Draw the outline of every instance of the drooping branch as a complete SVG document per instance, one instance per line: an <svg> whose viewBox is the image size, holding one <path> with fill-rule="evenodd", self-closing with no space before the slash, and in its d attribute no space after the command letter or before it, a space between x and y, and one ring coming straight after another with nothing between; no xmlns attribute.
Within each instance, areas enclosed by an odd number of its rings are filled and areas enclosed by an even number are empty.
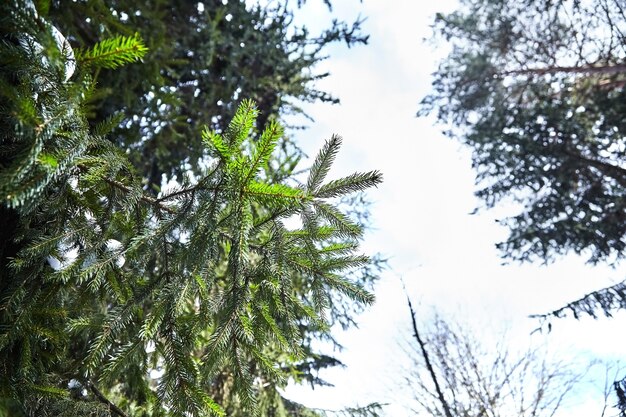
<svg viewBox="0 0 626 417"><path fill-rule="evenodd" d="M619 65L585 66L554 66L543 68L526 68L500 72L496 74L499 77L522 75L536 75L559 74L565 74L608 75L626 73L626 64L617 64Z"/></svg>
<svg viewBox="0 0 626 417"><path fill-rule="evenodd" d="M626 188L626 169L623 168L617 165L615 165L596 159L590 158L574 152L565 149L564 153L570 157L578 160L584 164L591 166L601 171L606 175L611 177L615 179L621 186Z"/></svg>
<svg viewBox="0 0 626 417"><path fill-rule="evenodd" d="M575 318L579 318L581 313L585 313L595 318L597 317L596 310L601 309L605 315L609 317L612 315L611 311L626 308L626 280L614 285L587 294L579 299L569 303L562 307L548 313L531 315L530 317L544 320L550 317L560 318L566 315L567 311L571 311Z"/></svg>

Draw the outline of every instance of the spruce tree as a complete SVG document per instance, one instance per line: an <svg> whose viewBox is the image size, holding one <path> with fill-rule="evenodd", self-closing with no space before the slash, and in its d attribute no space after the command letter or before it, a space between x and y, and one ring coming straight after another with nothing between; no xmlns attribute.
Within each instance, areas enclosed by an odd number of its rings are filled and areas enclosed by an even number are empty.
<svg viewBox="0 0 626 417"><path fill-rule="evenodd" d="M446 133L462 141L472 149L474 166L477 172L478 195L488 208L510 199L520 203L518 214L500 221L510 229L509 237L498 245L504 257L514 260L552 262L557 256L572 252L584 256L593 264L603 262L615 265L626 256L625 197L626 193L624 101L626 76L624 39L625 9L622 1L604 0L590 3L566 0L550 2L532 0L516 1L463 0L455 12L437 15L434 26L437 35L451 45L450 54L441 62L433 80L433 92L422 101L421 114L435 113L438 120L448 126ZM575 315L605 313L609 315L626 304L623 290L624 282L610 288L597 291L553 313L560 316L569 311Z"/></svg>
<svg viewBox="0 0 626 417"><path fill-rule="evenodd" d="M361 33L359 20L353 23L336 21L320 33L311 33L307 28L294 25L294 12L287 2L272 2L267 6L254 5L253 2L212 0L205 1L159 0L147 3L130 0L52 1L49 11L49 19L79 47L89 47L113 34L131 36L139 32L152 53L145 56L141 65L125 66L116 71L100 71L98 75L99 94L92 101L91 122L96 123L115 116L121 117L120 123L107 138L128 150L130 158L145 182L148 192L156 194L164 179L180 178L183 172L196 170L205 149L195 140L206 126L222 132L226 128L243 98L253 99L260 110L256 130L261 133L269 120L302 111L299 103L317 101L335 103L339 100L331 94L317 89L314 83L329 74L315 72L314 65L326 58L326 48L333 43L342 42L350 46L367 42L367 37ZM284 144L291 156L296 157L292 144ZM293 162L286 158L285 165Z"/></svg>
<svg viewBox="0 0 626 417"><path fill-rule="evenodd" d="M315 370L337 362L312 350L311 340L328 336L331 322L345 319L341 304L330 303L339 296L365 305L374 301L360 277L349 272L371 266L369 257L357 253L363 227L337 206L340 198L379 184L379 172L359 173L327 182L326 177L342 141L335 135L324 144L302 184L296 180L294 160L286 166L276 156L277 146L285 143L282 126L270 117L258 128L259 112L254 102L245 99L222 130L206 125L192 141L199 155L193 168L179 170L176 186L148 188L143 168L124 145L110 136L125 117L113 111L104 118L94 117L107 94L99 79L138 65L150 55L140 34L112 34L89 46L73 47L67 39L75 39L52 24L49 2L0 5L0 96L0 200L2 245L0 256L0 414L39 416L112 415L123 416L296 415L317 414L283 398L280 390L290 380L312 380Z"/></svg>

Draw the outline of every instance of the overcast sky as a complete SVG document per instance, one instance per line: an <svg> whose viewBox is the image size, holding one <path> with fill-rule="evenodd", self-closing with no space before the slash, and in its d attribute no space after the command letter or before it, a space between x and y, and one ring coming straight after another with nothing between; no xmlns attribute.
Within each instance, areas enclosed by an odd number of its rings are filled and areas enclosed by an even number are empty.
<svg viewBox="0 0 626 417"><path fill-rule="evenodd" d="M572 256L547 266L531 265L503 265L494 244L506 238L507 232L494 221L513 211L511 207L470 214L479 203L474 196L474 180L469 151L456 142L442 136L433 120L415 118L419 100L429 92L431 74L445 49L423 42L435 12L453 10L453 1L426 2L411 0L382 1L378 0L343 0L334 2L334 15L351 21L359 15L367 18L363 30L370 35L369 45L349 49L344 46L333 48L329 59L317 68L319 72L329 71L331 75L317 86L341 98L341 105L314 104L305 108L315 120L306 131L296 133L298 143L313 157L325 140L335 133L344 137L344 144L329 179L356 171L381 170L384 176L384 184L371 192L373 228L367 234L363 249L369 254L380 253L389 258L389 267L376 288L377 304L359 318L360 329L336 334L347 349L339 355L348 368L322 374L336 384L335 388L310 390L304 389L289 390L289 396L315 407L335 408L373 401L391 401L389 392L396 390L398 367L405 363L396 342L408 333L409 319L400 277L406 282L411 297L424 318L433 308L460 317L470 325L498 331L504 323L523 340L539 322L527 318L528 314L548 312L593 290L624 279L618 270L584 265L584 260ZM553 348L573 354L611 358L620 357L620 330L626 322L623 318L610 320L558 321L547 339ZM320 0L311 0L300 14L313 29L320 22L329 22L329 14ZM600 416L599 400L580 397L563 416Z"/></svg>

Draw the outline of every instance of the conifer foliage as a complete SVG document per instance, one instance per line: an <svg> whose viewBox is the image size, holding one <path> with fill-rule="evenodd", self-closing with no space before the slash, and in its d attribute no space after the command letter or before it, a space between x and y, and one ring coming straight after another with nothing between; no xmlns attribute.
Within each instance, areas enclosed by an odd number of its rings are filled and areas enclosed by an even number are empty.
<svg viewBox="0 0 626 417"><path fill-rule="evenodd" d="M255 131L258 112L253 101L243 101L226 129L218 132L206 127L198 141L205 147L199 168L157 194L146 193L142 178L124 150L105 136L120 120L112 118L91 126L86 115L91 98L98 94L96 73L138 63L147 51L140 36L113 36L86 49L74 51L57 28L45 20L45 1L37 6L5 4L1 6L0 85L0 234L0 416L114 416L300 415L304 408L282 398L279 391L289 379L307 379L306 365L318 359L304 339L327 333L335 307L329 301L338 294L366 305L374 298L358 281L349 278L349 271L369 265L369 258L357 252L363 228L337 207L338 198L375 186L382 180L379 172L359 173L328 181L326 177L342 141L335 135L321 149L303 185L288 175L280 180L269 174L276 146L285 133L277 122L269 120L261 133Z"/></svg>
<svg viewBox="0 0 626 417"><path fill-rule="evenodd" d="M510 199L520 203L518 214L500 221L511 230L509 237L497 245L504 257L520 261L552 261L565 253L575 253L586 257L590 263L606 263L615 265L626 256L625 199L626 191L624 101L626 78L624 33L626 26L626 9L623 0L599 0L592 2L565 0L551 2L531 0L515 1L462 0L457 11L437 15L434 24L436 37L449 43L451 53L441 62L433 80L433 93L423 99L420 114L434 113L439 121L448 125L447 134L460 140L472 149L479 189L477 193L489 208ZM571 310L574 316L603 314L610 315L625 305L623 283L586 295L549 315L559 317Z"/></svg>

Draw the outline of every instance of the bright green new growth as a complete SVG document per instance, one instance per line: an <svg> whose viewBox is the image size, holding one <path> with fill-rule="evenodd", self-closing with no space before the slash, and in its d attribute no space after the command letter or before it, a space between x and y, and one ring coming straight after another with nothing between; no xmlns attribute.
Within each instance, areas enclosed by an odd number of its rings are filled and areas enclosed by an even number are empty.
<svg viewBox="0 0 626 417"><path fill-rule="evenodd" d="M15 127L18 131L11 143L6 142L7 151L14 154L9 166L0 171L0 203L12 208L30 209L28 202L34 203L49 184L65 172L87 148L88 142L84 136L86 132L85 120L81 117L81 105L93 90L90 77L86 74L72 82L61 82L62 88L54 89L48 80L59 77L59 68L64 73L68 65L74 65L71 57L56 38L42 40L43 44L60 49L54 53L24 35L29 47L20 48L7 44L3 44L2 61L7 63L6 70L25 75L24 69L14 65L18 63L27 64L31 74L21 77L21 88L14 89L0 81L0 97L14 104ZM148 51L139 36L130 37L118 36L98 43L92 48L77 54L78 63L94 68L113 68L139 60ZM25 15L16 14L13 18L33 18L26 9Z"/></svg>
<svg viewBox="0 0 626 417"><path fill-rule="evenodd" d="M88 378L109 380L121 377L129 359L144 355L144 361L159 364L164 371L157 390L160 404L177 415L223 415L220 407L207 393L212 381L225 375L232 378L232 392L246 410L254 412L259 384L283 385L289 375L285 369L279 369L270 355L277 348L296 361L302 357L299 326L308 321L321 330L329 328L324 314L330 306L330 292L338 291L361 303L371 303L374 297L359 285L342 276L346 271L368 264L368 257L355 254L362 229L326 199L374 186L382 180L378 172L354 175L308 190L282 183L267 183L260 176L282 131L279 125L271 122L256 143L251 136L256 111L252 102L244 101L224 135L206 131L203 138L209 155L216 155L209 163L204 176L193 183L152 199L143 196L137 185L117 183L100 176L102 160L83 160L84 173L78 177L89 178L86 190L105 180L136 203L143 202L144 221L131 227L143 229L138 235L121 242L119 249L97 253L85 251L69 266L53 274L53 279L78 282L94 292L109 291L116 302L105 316L89 319L73 330L98 328L85 361ZM336 154L341 142L334 138L325 145L311 176L328 170L333 160L323 153ZM299 213L304 227L294 230L287 230L283 221ZM148 283L140 277L157 262L159 270ZM155 352L147 355L141 351L149 344L156 346ZM143 318L140 312L147 300L152 307ZM119 268L115 261L121 257L125 258L124 268ZM254 381L260 370L267 380ZM294 279L307 282L296 288ZM130 212L122 218L125 223L132 216ZM123 280L110 276L114 270ZM259 369L252 373L251 364Z"/></svg>
<svg viewBox="0 0 626 417"><path fill-rule="evenodd" d="M109 39L106 39L96 44L91 48L83 51L79 51L76 58L79 63L86 67L97 67L110 69L114 69L129 63L133 63L144 56L148 50L145 46L140 36L137 33L132 36L123 36L119 35Z"/></svg>
<svg viewBox="0 0 626 417"><path fill-rule="evenodd" d="M258 173L268 163L272 149L283 132L277 124L271 122L257 142L246 144L256 115L253 103L246 100L240 107L225 134L221 135L205 131L203 138L210 154L218 155L201 180L186 190L178 190L160 198L164 202L176 198L179 202L167 206L168 228L174 228L183 210L185 222L205 225L190 232L188 248L197 255L185 265L196 280L191 282L192 292L188 293L187 283L166 302L183 305L195 299L197 304L215 306L204 318L199 309L188 320L211 321L208 339L193 379L210 377L223 368L230 369L235 377L235 389L243 405L254 408L254 385L246 357L251 357L271 380L282 381L286 375L274 365L265 352L265 347L275 345L296 358L300 357L298 321L305 320L326 328L323 312L328 306L328 292L338 290L361 302L373 302L372 295L337 273L368 263L368 258L352 254L357 245L337 244L332 240L359 235L361 228L317 195L317 190L305 190L285 184L264 183ZM358 190L377 184L381 179L380 173L371 173L340 180L346 189ZM295 214L302 216L305 228L289 231L282 222ZM310 290L302 294L294 293L292 281L294 277L308 280ZM328 142L323 152L337 153L340 141L334 139ZM198 333L189 336L196 339L208 329L199 323L193 326ZM171 388L165 387L168 396L177 395L174 384ZM322 169L327 170L333 160L325 159ZM187 301L176 299L186 294L193 297ZM208 193L210 200L202 202L202 192ZM165 314L158 307L155 314L163 318ZM194 286L205 282L203 291ZM248 155L243 149L251 149Z"/></svg>

